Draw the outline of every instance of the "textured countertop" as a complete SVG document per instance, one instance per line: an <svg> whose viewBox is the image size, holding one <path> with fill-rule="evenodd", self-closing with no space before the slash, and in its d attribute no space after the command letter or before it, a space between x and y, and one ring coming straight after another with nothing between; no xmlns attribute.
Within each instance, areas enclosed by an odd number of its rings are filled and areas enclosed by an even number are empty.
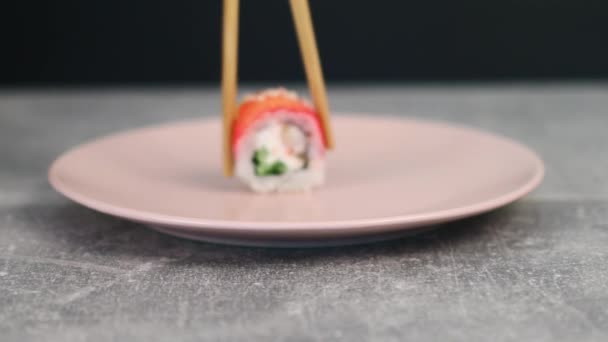
<svg viewBox="0 0 608 342"><path fill-rule="evenodd" d="M220 105L216 88L136 90L132 89L30 91L0 90L0 341L268 341L365 341L608 341L608 84L534 85L437 87L377 86L330 87L331 104L335 111L386 112L462 123L512 137L530 146L544 158L547 168L546 180L538 190L517 203L487 215L449 224L435 231L415 237L367 245L317 249L264 249L231 247L188 241L162 235L137 224L93 212L56 195L46 182L46 167L60 152L94 137L132 127L217 113Z"/></svg>

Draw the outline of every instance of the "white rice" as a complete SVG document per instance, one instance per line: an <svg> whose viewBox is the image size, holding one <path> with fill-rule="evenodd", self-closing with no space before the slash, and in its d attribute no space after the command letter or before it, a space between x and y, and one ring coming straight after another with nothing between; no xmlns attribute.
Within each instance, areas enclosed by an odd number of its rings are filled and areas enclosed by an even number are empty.
<svg viewBox="0 0 608 342"><path fill-rule="evenodd" d="M235 172L236 176L247 184L253 191L262 193L279 192L306 191L323 184L325 177L325 153L320 131L313 118L306 115L299 115L285 111L273 112L255 122L237 143L236 149ZM302 169L289 171L280 175L260 176L256 175L252 160L256 147L256 135L262 129L276 122L287 123L297 126L309 135L307 156L308 160L306 168Z"/></svg>

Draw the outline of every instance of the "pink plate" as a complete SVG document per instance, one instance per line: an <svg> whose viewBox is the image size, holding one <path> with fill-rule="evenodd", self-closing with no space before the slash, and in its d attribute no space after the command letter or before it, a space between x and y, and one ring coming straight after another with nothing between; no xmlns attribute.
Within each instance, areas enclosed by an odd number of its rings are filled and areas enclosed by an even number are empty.
<svg viewBox="0 0 608 342"><path fill-rule="evenodd" d="M106 137L78 147L61 156L52 166L49 173L50 182L57 190L73 200L98 211L151 225L154 229L182 237L225 243L273 246L330 245L381 239L411 233L428 226L485 212L507 204L525 195L541 182L544 171L542 161L527 148L511 140L479 131L444 123L423 121L376 115L336 115L333 120L338 148L328 156L328 179L326 185L311 193L260 195L250 192L236 180L224 178L221 173L220 121L204 120L170 124L140 129Z"/></svg>

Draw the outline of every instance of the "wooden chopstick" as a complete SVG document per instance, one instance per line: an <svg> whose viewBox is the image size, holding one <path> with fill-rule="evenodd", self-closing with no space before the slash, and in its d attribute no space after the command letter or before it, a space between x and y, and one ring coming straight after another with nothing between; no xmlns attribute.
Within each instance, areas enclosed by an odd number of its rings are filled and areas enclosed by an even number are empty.
<svg viewBox="0 0 608 342"><path fill-rule="evenodd" d="M237 104L237 79L239 14L239 0L223 0L223 28L222 63L222 98L223 120L223 168L225 176L232 176L234 163L231 145L231 132Z"/></svg>
<svg viewBox="0 0 608 342"><path fill-rule="evenodd" d="M308 0L290 0L292 14L297 34L308 83L309 88L313 102L320 116L321 122L327 141L328 149L334 148L334 141L330 123L328 102L320 60L314 33L310 10Z"/></svg>

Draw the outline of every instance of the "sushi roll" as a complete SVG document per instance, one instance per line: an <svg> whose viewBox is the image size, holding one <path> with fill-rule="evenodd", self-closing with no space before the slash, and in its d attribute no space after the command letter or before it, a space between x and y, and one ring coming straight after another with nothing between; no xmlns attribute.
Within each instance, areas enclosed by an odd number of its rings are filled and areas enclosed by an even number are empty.
<svg viewBox="0 0 608 342"><path fill-rule="evenodd" d="M282 88L267 90L246 96L238 108L238 113L233 123L232 138L232 151L234 156L236 176L256 192L264 193L294 191L304 191L323 184L325 177L325 163L326 141L317 112L310 104L293 93Z"/></svg>

